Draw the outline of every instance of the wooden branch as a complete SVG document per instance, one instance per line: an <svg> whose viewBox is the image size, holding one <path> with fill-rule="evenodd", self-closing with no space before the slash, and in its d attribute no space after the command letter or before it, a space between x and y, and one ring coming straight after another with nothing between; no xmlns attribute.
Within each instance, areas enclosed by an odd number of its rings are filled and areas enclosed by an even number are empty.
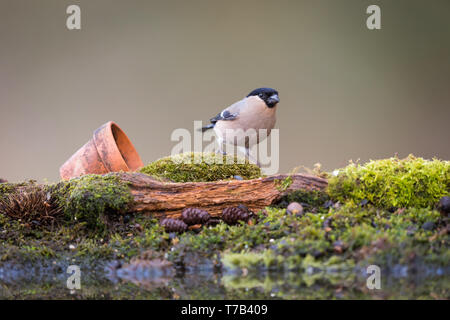
<svg viewBox="0 0 450 320"><path fill-rule="evenodd" d="M160 218L167 217L178 218L185 207L197 207L206 210L213 216L219 216L224 208L244 204L250 209L256 211L272 204L281 197L291 191L300 189L309 190L324 190L327 185L327 180L312 175L298 174L291 175L292 182L286 190L281 190L281 182L286 179L289 175L280 175L250 180L239 180L208 182L174 183L158 181L147 175L139 173L120 173L119 177L124 181L129 182L130 188L135 201L130 211L135 212L145 212Z"/></svg>

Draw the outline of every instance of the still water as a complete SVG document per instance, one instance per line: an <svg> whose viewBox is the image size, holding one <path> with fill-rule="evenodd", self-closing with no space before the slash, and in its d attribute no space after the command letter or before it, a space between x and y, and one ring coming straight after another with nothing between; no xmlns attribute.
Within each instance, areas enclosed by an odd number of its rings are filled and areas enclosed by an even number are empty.
<svg viewBox="0 0 450 320"><path fill-rule="evenodd" d="M168 272L143 267L131 270L118 269L112 270L109 263L100 263L93 269L81 266L80 289L69 290L66 280L71 276L67 272L68 263L51 262L37 265L3 265L0 269L0 299L446 299L450 298L450 285L449 268L429 268L422 270L409 270L405 267L399 266L386 270L382 268L381 279L381 289L367 289L366 276L361 270L331 271L308 270L304 272L241 272L224 271L218 272L209 268L199 268L195 270L176 270Z"/></svg>

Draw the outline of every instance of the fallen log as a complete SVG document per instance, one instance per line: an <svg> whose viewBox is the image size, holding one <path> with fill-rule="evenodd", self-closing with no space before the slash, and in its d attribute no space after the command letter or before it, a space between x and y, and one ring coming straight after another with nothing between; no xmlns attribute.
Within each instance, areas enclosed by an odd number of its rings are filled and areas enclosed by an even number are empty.
<svg viewBox="0 0 450 320"><path fill-rule="evenodd" d="M187 207L197 207L206 210L213 216L219 216L224 208L244 204L250 209L256 211L272 204L289 192L300 189L307 190L324 190L327 186L327 179L305 174L279 175L250 180L240 180L205 182L195 182L181 183L161 182L147 175L139 173L119 173L120 179L129 183L134 202L129 212L144 212L160 218L168 217L179 218L182 210Z"/></svg>

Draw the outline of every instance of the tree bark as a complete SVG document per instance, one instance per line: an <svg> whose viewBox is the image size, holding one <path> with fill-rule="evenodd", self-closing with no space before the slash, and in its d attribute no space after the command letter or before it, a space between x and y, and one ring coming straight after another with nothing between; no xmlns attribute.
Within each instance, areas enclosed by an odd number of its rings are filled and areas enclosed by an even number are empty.
<svg viewBox="0 0 450 320"><path fill-rule="evenodd" d="M238 180L224 181L179 183L161 182L147 175L139 173L119 173L121 180L128 182L135 201L129 211L134 212L145 212L160 218L170 217L179 218L182 210L187 207L196 207L206 210L213 216L220 216L224 208L243 204L253 211L257 211L272 204L289 192L300 189L307 190L324 190L327 186L327 180L315 176L303 174L290 174L292 181L288 187L283 190L282 183L289 175L280 175L250 180Z"/></svg>

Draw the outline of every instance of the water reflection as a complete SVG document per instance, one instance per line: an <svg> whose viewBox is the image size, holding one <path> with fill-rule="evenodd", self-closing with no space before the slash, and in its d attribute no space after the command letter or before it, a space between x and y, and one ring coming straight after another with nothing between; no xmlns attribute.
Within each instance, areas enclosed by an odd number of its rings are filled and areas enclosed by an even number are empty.
<svg viewBox="0 0 450 320"><path fill-rule="evenodd" d="M381 290L369 290L362 272L262 272L245 274L234 272L219 273L210 269L183 271L161 264L146 265L142 264L132 270L127 266L116 266L114 273L107 269L83 273L81 290L71 291L66 288L66 275L60 272L47 270L41 274L37 272L31 273L15 269L10 278L0 271L0 299L34 299L38 298L61 299L229 299L421 299L449 299L450 280L446 269L438 268L431 272L412 272L400 273L392 269L383 273Z"/></svg>

